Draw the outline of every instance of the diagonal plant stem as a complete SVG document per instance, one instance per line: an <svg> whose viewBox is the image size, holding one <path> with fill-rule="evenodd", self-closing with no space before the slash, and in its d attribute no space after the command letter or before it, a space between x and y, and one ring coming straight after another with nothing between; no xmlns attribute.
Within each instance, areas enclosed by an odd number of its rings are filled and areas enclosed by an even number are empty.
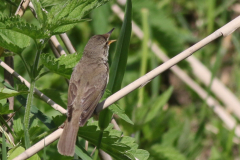
<svg viewBox="0 0 240 160"><path fill-rule="evenodd" d="M24 14L26 9L28 6L30 2L30 0L21 0L21 1L15 14L16 15L23 16L23 14Z"/></svg>
<svg viewBox="0 0 240 160"><path fill-rule="evenodd" d="M66 33L62 33L64 34L60 34L60 38L61 38L69 53L72 54L76 52L73 46Z"/></svg>
<svg viewBox="0 0 240 160"><path fill-rule="evenodd" d="M53 52L53 53L57 59L58 57L59 59L60 55L59 53L53 44L52 41L47 42L49 43L50 47Z"/></svg>
<svg viewBox="0 0 240 160"><path fill-rule="evenodd" d="M66 53L58 41L56 37L57 36L52 36L50 39L53 45L60 54L61 55L68 55Z"/></svg>

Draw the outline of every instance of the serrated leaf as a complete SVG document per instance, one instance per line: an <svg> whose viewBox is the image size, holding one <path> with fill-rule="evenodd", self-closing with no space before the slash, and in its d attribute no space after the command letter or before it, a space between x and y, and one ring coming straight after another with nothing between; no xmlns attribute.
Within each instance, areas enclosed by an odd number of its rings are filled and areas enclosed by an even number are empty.
<svg viewBox="0 0 240 160"><path fill-rule="evenodd" d="M18 33L17 32L4 29L0 29L0 46L13 52L19 54L28 46L30 45L30 38L28 36Z"/></svg>
<svg viewBox="0 0 240 160"><path fill-rule="evenodd" d="M30 37L34 39L40 39L47 38L51 36L50 31L47 31L40 28L40 29L36 26L32 24L27 23L22 20L21 20L19 16L15 16L11 17L0 17L0 29L6 29L20 33Z"/></svg>
<svg viewBox="0 0 240 160"><path fill-rule="evenodd" d="M54 35L66 32L67 31L74 27L76 23L77 23L85 21L90 21L90 19L85 19L65 18L66 19L61 19L63 20L56 22L53 26L52 25L50 29L51 29L53 35Z"/></svg>
<svg viewBox="0 0 240 160"><path fill-rule="evenodd" d="M17 91L19 92L24 91L28 91L29 89L27 86L21 83L22 84L17 84Z"/></svg>
<svg viewBox="0 0 240 160"><path fill-rule="evenodd" d="M71 74L73 70L72 68L66 68L66 66L65 65L61 65L56 59L49 54L41 54L41 56L40 57L42 62L45 66L46 67L52 72L60 75L68 79L70 79L71 75Z"/></svg>
<svg viewBox="0 0 240 160"><path fill-rule="evenodd" d="M26 94L29 92L25 91L17 92L18 91L8 89L6 88L0 88L0 99L3 99L11 97L18 95Z"/></svg>
<svg viewBox="0 0 240 160"><path fill-rule="evenodd" d="M10 30L18 32L28 36L34 39L40 39L49 38L51 36L50 32L42 29L38 29L37 26L31 25L33 24L23 23L14 23L16 24L11 24L6 26L6 29L10 29Z"/></svg>
<svg viewBox="0 0 240 160"><path fill-rule="evenodd" d="M22 139L20 138L24 137L24 133L22 123L20 116L19 118L13 120L13 128L15 135L16 133L17 139Z"/></svg>
<svg viewBox="0 0 240 160"><path fill-rule="evenodd" d="M136 153L141 154L141 151L136 149L138 145L135 143L133 138L124 136L122 138L122 132L115 130L112 129L114 125L110 124L109 127L107 127L103 133L103 135L100 148L101 149L117 160L123 160L121 159L128 160L135 160L134 154ZM98 143L100 133L102 132L98 127L96 122L91 123L89 122L87 126L81 127L79 130L78 135L87 140L91 143L95 145L99 144ZM147 151L143 151L142 153L145 155ZM141 160L143 159L138 159Z"/></svg>
<svg viewBox="0 0 240 160"><path fill-rule="evenodd" d="M58 115L54 117L52 117L53 123L54 121L55 126L59 126L63 124L66 119L66 116L62 115Z"/></svg>
<svg viewBox="0 0 240 160"><path fill-rule="evenodd" d="M120 108L117 104L114 104L108 107L111 112L117 115L122 119L131 124L134 125L134 124L130 119L125 113L125 111Z"/></svg>
<svg viewBox="0 0 240 160"><path fill-rule="evenodd" d="M4 104L0 103L0 115L8 114L13 112L13 110L9 110L9 106L7 102L6 104L6 100L7 99L2 99L1 101L0 99L1 103L3 101L5 101L5 103Z"/></svg>
<svg viewBox="0 0 240 160"><path fill-rule="evenodd" d="M80 60L82 56L82 53L77 53L79 54L70 54L66 56L63 55L56 59L54 60L58 61L60 65L65 65L66 68L74 68L76 65Z"/></svg>

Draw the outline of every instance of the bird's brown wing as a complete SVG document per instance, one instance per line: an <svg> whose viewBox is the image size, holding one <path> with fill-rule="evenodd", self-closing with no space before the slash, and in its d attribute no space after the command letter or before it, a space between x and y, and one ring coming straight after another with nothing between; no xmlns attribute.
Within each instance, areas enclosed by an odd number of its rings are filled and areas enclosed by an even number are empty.
<svg viewBox="0 0 240 160"><path fill-rule="evenodd" d="M73 115L72 114L78 111L81 115L79 119L79 126L83 126L86 122L91 116L100 100L103 94L106 87L108 75L108 74L104 65L103 70L97 73L95 74L97 75L92 75L92 79L87 78L89 81L82 83L79 80L78 82L74 81L74 80L70 82L69 88L68 99L68 121L71 121L71 119ZM76 82L77 83L79 84L77 86ZM80 91L79 87L80 88L82 89Z"/></svg>
<svg viewBox="0 0 240 160"><path fill-rule="evenodd" d="M82 98L82 102L83 111L80 117L80 121L79 124L80 126L84 126L87 120L90 118L94 111L96 107L104 93L107 83L107 78L108 76L106 72L105 72L101 74L100 74L93 79L88 85L92 87L88 87ZM97 84L97 85L94 84L98 83Z"/></svg>
<svg viewBox="0 0 240 160"><path fill-rule="evenodd" d="M73 109L74 111L73 105L76 99L77 93L78 88L77 87L76 83L72 82L70 82L68 92L68 110L67 114L68 112L67 118L68 116L68 121L71 121L72 115Z"/></svg>

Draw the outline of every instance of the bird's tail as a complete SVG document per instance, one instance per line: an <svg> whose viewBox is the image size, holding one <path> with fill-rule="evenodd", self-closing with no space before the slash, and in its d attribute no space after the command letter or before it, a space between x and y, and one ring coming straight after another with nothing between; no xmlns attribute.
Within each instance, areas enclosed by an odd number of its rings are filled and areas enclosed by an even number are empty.
<svg viewBox="0 0 240 160"><path fill-rule="evenodd" d="M62 135L61 135L57 146L58 150L59 153L63 155L69 156L73 156L75 152L75 146L77 135L79 128L79 123L73 123L66 121Z"/></svg>

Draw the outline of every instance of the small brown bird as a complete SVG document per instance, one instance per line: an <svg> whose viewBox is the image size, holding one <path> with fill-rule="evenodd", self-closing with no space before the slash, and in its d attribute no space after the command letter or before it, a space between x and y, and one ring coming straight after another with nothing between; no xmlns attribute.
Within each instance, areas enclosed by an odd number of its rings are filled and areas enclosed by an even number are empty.
<svg viewBox="0 0 240 160"><path fill-rule="evenodd" d="M109 74L108 59L108 55L109 45L116 40L108 40L114 28L106 34L100 35L96 35L90 38L84 49L83 55L81 59L75 68L73 72L69 83L68 96L68 111L63 132L59 140L57 147L60 154L69 156L73 156L75 151L75 145L78 131L80 126L84 126L87 120L91 117L105 90L106 86L108 82Z"/></svg>

